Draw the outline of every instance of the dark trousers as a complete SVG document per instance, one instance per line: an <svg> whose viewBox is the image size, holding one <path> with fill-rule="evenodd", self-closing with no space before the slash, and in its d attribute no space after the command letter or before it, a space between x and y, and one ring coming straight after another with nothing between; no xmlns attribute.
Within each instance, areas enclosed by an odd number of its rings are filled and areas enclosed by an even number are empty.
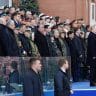
<svg viewBox="0 0 96 96"><path fill-rule="evenodd" d="M90 65L90 86L96 86L96 60L92 60L92 63Z"/></svg>
<svg viewBox="0 0 96 96"><path fill-rule="evenodd" d="M71 66L72 75L73 79L73 82L77 82L81 80L82 76L81 77L82 73L81 75L82 72L81 67L81 63L82 63L78 57L76 60L72 61Z"/></svg>

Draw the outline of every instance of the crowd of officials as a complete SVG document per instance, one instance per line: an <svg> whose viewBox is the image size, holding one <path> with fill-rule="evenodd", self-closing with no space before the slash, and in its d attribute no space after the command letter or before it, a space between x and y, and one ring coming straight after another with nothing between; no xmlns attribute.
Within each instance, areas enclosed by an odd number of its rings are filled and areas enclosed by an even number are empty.
<svg viewBox="0 0 96 96"><path fill-rule="evenodd" d="M22 56L37 57L41 56L42 57L50 57L67 56L71 57L71 65L73 81L76 82L81 80L83 75L81 69L82 66L90 66L92 75L91 76L91 84L94 85L96 81L95 77L96 69L96 44L96 25L92 26L92 27L89 25L85 25L84 22L83 18L78 19L71 21L68 19L64 20L62 23L59 17L59 16L54 17L52 16L48 16L48 15L43 13L37 14L36 12L30 11L26 11L22 9L17 9L13 7L7 8L9 7L4 7L1 14L0 15L0 56Z"/></svg>

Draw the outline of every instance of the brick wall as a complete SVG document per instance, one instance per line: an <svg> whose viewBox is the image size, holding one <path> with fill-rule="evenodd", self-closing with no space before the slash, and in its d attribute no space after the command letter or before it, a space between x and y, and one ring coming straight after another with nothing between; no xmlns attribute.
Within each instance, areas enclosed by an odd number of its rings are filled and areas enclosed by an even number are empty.
<svg viewBox="0 0 96 96"><path fill-rule="evenodd" d="M68 18L72 20L73 19L80 18L84 18L87 24L89 21L89 6L88 8L90 0L89 1L87 0L38 0L39 4L40 10L45 13L50 15L57 16L59 15L62 19L63 20L66 18Z"/></svg>

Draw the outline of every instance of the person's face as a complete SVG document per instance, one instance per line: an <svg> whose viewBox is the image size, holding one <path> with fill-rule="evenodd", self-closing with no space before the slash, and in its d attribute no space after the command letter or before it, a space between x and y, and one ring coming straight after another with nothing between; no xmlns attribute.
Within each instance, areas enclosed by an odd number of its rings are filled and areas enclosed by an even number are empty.
<svg viewBox="0 0 96 96"><path fill-rule="evenodd" d="M81 32L80 35L81 38L84 38L85 36L84 32Z"/></svg>
<svg viewBox="0 0 96 96"><path fill-rule="evenodd" d="M51 28L49 26L46 30L47 32L51 32Z"/></svg>
<svg viewBox="0 0 96 96"><path fill-rule="evenodd" d="M12 69L11 66L7 66L7 68L5 69L11 70Z"/></svg>
<svg viewBox="0 0 96 96"><path fill-rule="evenodd" d="M45 20L40 20L39 23L42 24L40 25L45 24Z"/></svg>
<svg viewBox="0 0 96 96"><path fill-rule="evenodd" d="M25 11L21 10L23 11L20 11L20 14L24 16L25 15Z"/></svg>
<svg viewBox="0 0 96 96"><path fill-rule="evenodd" d="M78 27L79 29L82 25L81 22L78 21Z"/></svg>
<svg viewBox="0 0 96 96"><path fill-rule="evenodd" d="M37 25L39 22L39 18L37 18L39 17L35 18L36 22Z"/></svg>
<svg viewBox="0 0 96 96"><path fill-rule="evenodd" d="M38 18L37 14L35 14L34 13L33 18L36 18L34 19Z"/></svg>
<svg viewBox="0 0 96 96"><path fill-rule="evenodd" d="M54 19L52 19L50 23L53 25L56 25L56 23Z"/></svg>
<svg viewBox="0 0 96 96"><path fill-rule="evenodd" d="M11 19L11 17L10 16L6 16L6 19L7 21Z"/></svg>
<svg viewBox="0 0 96 96"><path fill-rule="evenodd" d="M76 35L79 36L80 36L81 30L79 28L76 32Z"/></svg>
<svg viewBox="0 0 96 96"><path fill-rule="evenodd" d="M13 31L15 28L15 23L13 22L9 25L9 29L10 27Z"/></svg>
<svg viewBox="0 0 96 96"><path fill-rule="evenodd" d="M19 15L17 15L16 18L17 21L21 21L21 16Z"/></svg>
<svg viewBox="0 0 96 96"><path fill-rule="evenodd" d="M61 38L65 38L65 33L61 33L60 36Z"/></svg>
<svg viewBox="0 0 96 96"><path fill-rule="evenodd" d="M68 29L64 27L63 30L65 33L68 33L69 30Z"/></svg>
<svg viewBox="0 0 96 96"><path fill-rule="evenodd" d="M9 64L7 67L6 65L6 70L8 70L6 73L6 75L9 75L11 70L11 66Z"/></svg>
<svg viewBox="0 0 96 96"><path fill-rule="evenodd" d="M51 40L51 42L54 42L54 37L52 35Z"/></svg>
<svg viewBox="0 0 96 96"><path fill-rule="evenodd" d="M15 8L14 7L10 9L10 14L16 13L15 12Z"/></svg>
<svg viewBox="0 0 96 96"><path fill-rule="evenodd" d="M63 31L63 27L59 26L58 25L58 30L62 32Z"/></svg>
<svg viewBox="0 0 96 96"><path fill-rule="evenodd" d="M37 24L36 20L31 20L31 23L33 26L37 26Z"/></svg>
<svg viewBox="0 0 96 96"><path fill-rule="evenodd" d="M7 8L3 11L8 12L9 10L9 8Z"/></svg>
<svg viewBox="0 0 96 96"><path fill-rule="evenodd" d="M70 26L68 25L67 25L63 27L69 31L70 30Z"/></svg>
<svg viewBox="0 0 96 96"><path fill-rule="evenodd" d="M30 38L30 33L26 31L25 33L24 33L26 37Z"/></svg>
<svg viewBox="0 0 96 96"><path fill-rule="evenodd" d="M21 31L16 29L14 30L15 34L19 34L19 31Z"/></svg>
<svg viewBox="0 0 96 96"><path fill-rule="evenodd" d="M55 38L59 38L59 31L57 30L54 31L54 36Z"/></svg>
<svg viewBox="0 0 96 96"><path fill-rule="evenodd" d="M46 22L49 23L50 23L50 19L46 19Z"/></svg>
<svg viewBox="0 0 96 96"><path fill-rule="evenodd" d="M80 25L84 24L84 20L79 20L78 22L80 23L78 24L82 24Z"/></svg>
<svg viewBox="0 0 96 96"><path fill-rule="evenodd" d="M42 18L45 22L45 18L47 17L43 16Z"/></svg>
<svg viewBox="0 0 96 96"><path fill-rule="evenodd" d="M39 25L39 29L37 29L41 32L42 32L46 31L44 29L44 25Z"/></svg>
<svg viewBox="0 0 96 96"><path fill-rule="evenodd" d="M8 66L7 68L11 73L14 69L11 67L13 66Z"/></svg>
<svg viewBox="0 0 96 96"><path fill-rule="evenodd" d="M27 18L31 19L32 18L32 14L31 13L27 13L29 14L26 14Z"/></svg>
<svg viewBox="0 0 96 96"><path fill-rule="evenodd" d="M95 33L96 33L96 25L94 25L93 29L92 27L92 32Z"/></svg>
<svg viewBox="0 0 96 96"><path fill-rule="evenodd" d="M42 70L42 65L40 60L36 60L34 64L36 69L38 72Z"/></svg>
<svg viewBox="0 0 96 96"><path fill-rule="evenodd" d="M76 20L72 25L73 28L77 28L78 26L78 22Z"/></svg>
<svg viewBox="0 0 96 96"><path fill-rule="evenodd" d="M70 19L66 19L65 22L68 24L70 24Z"/></svg>
<svg viewBox="0 0 96 96"><path fill-rule="evenodd" d="M11 29L15 29L15 24L12 24L11 27Z"/></svg>
<svg viewBox="0 0 96 96"><path fill-rule="evenodd" d="M64 67L66 70L69 69L69 64L67 60L65 65L64 63Z"/></svg>
<svg viewBox="0 0 96 96"><path fill-rule="evenodd" d="M25 32L26 28L26 27L27 26L23 25L20 30L21 32Z"/></svg>
<svg viewBox="0 0 96 96"><path fill-rule="evenodd" d="M91 32L92 31L90 26L87 30L89 32Z"/></svg>
<svg viewBox="0 0 96 96"><path fill-rule="evenodd" d="M72 39L74 38L74 33L70 34L69 33L69 38Z"/></svg>

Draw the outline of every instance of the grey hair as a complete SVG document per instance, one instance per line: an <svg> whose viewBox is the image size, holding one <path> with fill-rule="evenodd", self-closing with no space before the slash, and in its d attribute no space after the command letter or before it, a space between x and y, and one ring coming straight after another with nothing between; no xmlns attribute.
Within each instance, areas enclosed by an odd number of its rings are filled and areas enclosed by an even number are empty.
<svg viewBox="0 0 96 96"><path fill-rule="evenodd" d="M9 20L6 25L9 26L15 23L14 22L13 20Z"/></svg>

